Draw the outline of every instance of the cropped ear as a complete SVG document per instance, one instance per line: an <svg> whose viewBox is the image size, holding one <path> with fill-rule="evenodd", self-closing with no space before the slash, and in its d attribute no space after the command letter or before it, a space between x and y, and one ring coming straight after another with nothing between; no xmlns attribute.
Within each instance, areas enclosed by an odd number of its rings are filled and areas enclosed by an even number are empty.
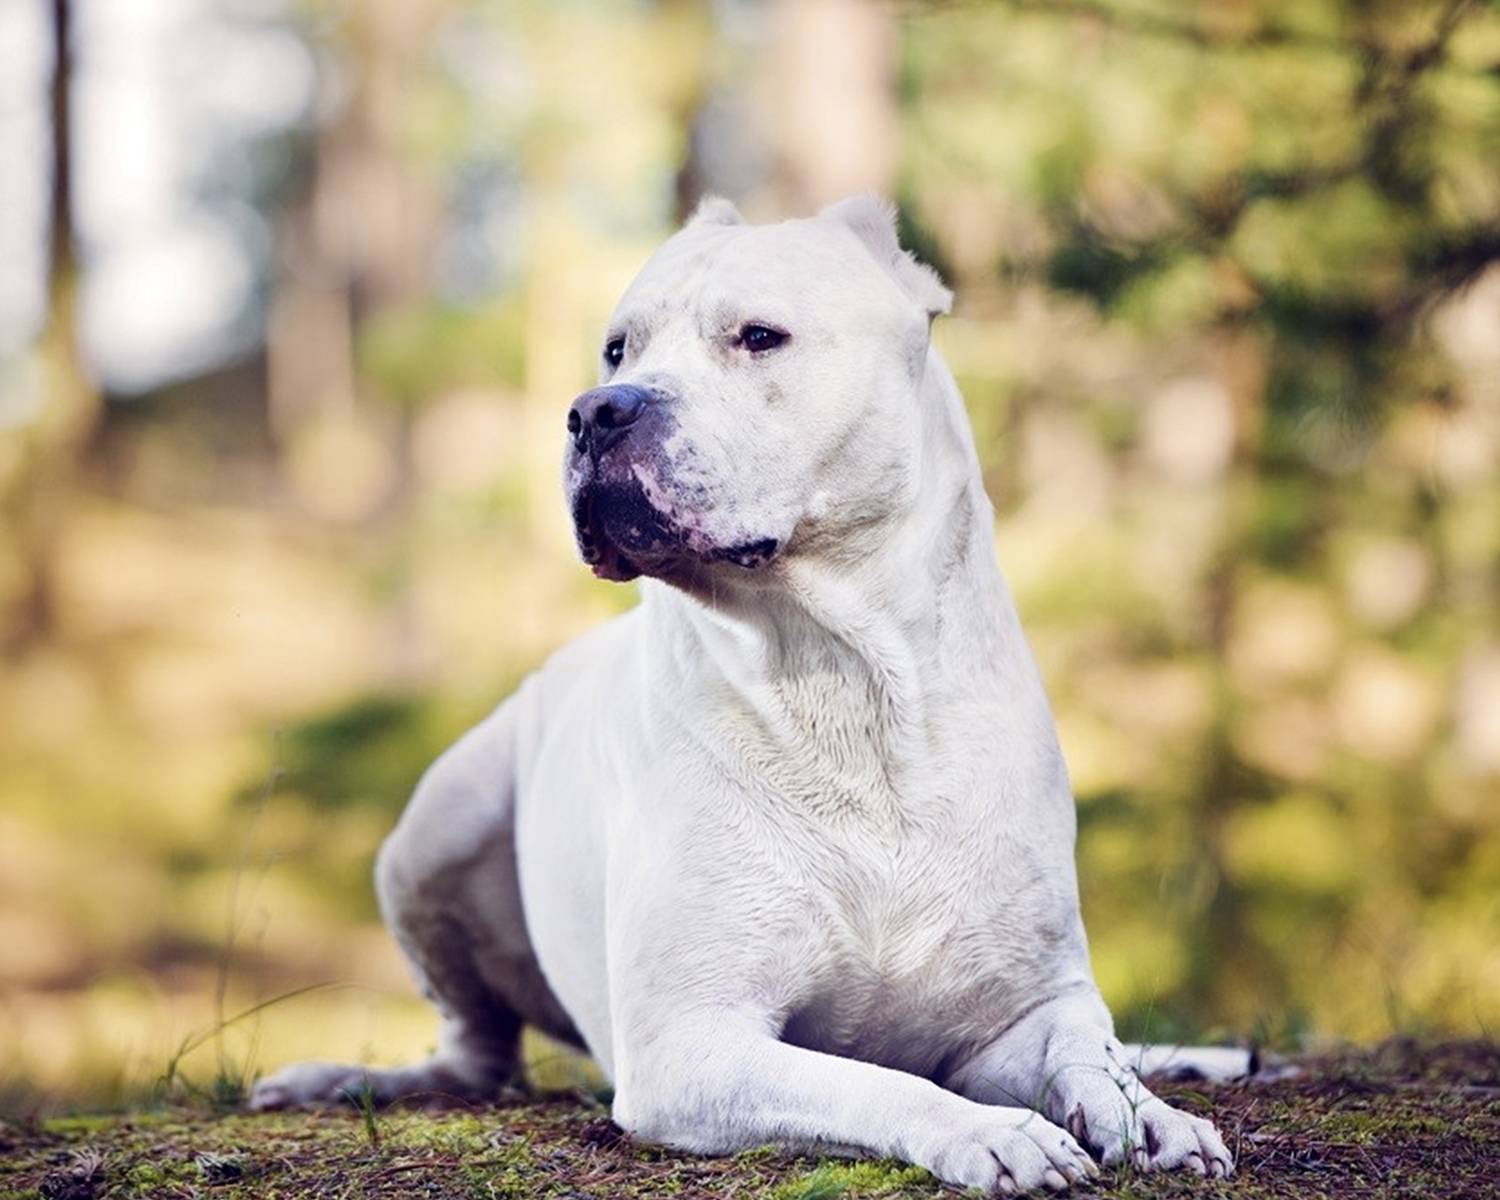
<svg viewBox="0 0 1500 1200"><path fill-rule="evenodd" d="M917 261L912 254L902 249L897 234L895 205L883 198L869 194L859 194L837 202L821 210L820 217L838 221L849 227L866 246L873 256L915 303L921 306L930 318L950 311L953 297L934 269Z"/></svg>
<svg viewBox="0 0 1500 1200"><path fill-rule="evenodd" d="M699 202L684 227L702 224L714 224L728 226L741 225L745 224L744 218L730 200L716 195L705 195Z"/></svg>

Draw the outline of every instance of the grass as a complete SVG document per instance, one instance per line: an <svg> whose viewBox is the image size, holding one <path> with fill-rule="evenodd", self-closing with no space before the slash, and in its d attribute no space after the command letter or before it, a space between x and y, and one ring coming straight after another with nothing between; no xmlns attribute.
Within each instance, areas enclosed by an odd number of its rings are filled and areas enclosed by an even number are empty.
<svg viewBox="0 0 1500 1200"><path fill-rule="evenodd" d="M738 1200L928 1200L960 1194L935 1184L925 1172L896 1163L816 1161L762 1149L724 1160L684 1156L633 1143L588 1101L553 1101L480 1108L382 1111L353 1103L343 1110L254 1116L199 1106L169 1106L112 1116L84 1115L0 1124L0 1200L134 1200L147 1197L221 1197L226 1200L434 1197L494 1200L668 1197ZM1183 1107L1213 1115L1237 1156L1240 1168L1230 1181L1112 1171L1073 1194L1136 1200L1175 1197L1209 1200L1309 1200L1353 1197L1492 1198L1500 1162L1500 1046L1477 1043L1420 1044L1399 1040L1375 1049L1306 1060L1298 1077L1210 1088L1164 1085L1158 1090Z"/></svg>

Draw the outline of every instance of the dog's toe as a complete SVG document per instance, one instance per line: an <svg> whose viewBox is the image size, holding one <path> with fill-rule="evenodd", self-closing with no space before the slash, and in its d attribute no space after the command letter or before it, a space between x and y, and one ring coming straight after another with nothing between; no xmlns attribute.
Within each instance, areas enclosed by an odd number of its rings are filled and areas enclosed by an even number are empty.
<svg viewBox="0 0 1500 1200"><path fill-rule="evenodd" d="M1085 1134L1084 1139L1099 1160L1108 1165L1129 1161L1136 1170L1147 1171L1187 1169L1201 1175L1225 1177L1233 1172L1233 1160L1215 1127L1207 1120L1180 1111L1153 1097L1131 1104L1118 1093L1098 1103L1088 1114L1082 1104L1069 1119L1070 1127Z"/></svg>
<svg viewBox="0 0 1500 1200"><path fill-rule="evenodd" d="M1037 1114L1015 1110L994 1109L972 1127L954 1130L933 1156L928 1167L944 1181L994 1194L1018 1194L1041 1188L1060 1191L1081 1182L1096 1170L1084 1151L1068 1133Z"/></svg>
<svg viewBox="0 0 1500 1200"><path fill-rule="evenodd" d="M360 1068L337 1064L309 1062L289 1066L254 1084L248 1100L249 1110L258 1112L303 1107L334 1105L346 1100L351 1093L357 1092L369 1074Z"/></svg>
<svg viewBox="0 0 1500 1200"><path fill-rule="evenodd" d="M280 1110L291 1106L290 1094L286 1088L272 1079L258 1081L251 1089L247 1106L251 1111L260 1112Z"/></svg>

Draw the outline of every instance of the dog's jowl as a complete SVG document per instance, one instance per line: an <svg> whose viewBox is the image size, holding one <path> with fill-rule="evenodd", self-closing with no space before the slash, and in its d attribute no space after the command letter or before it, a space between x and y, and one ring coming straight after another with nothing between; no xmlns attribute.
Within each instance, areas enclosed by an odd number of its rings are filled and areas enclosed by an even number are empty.
<svg viewBox="0 0 1500 1200"><path fill-rule="evenodd" d="M1141 1083L1092 979L1074 872L1075 807L1045 694L994 556L992 521L962 400L928 335L951 298L934 273L901 251L888 205L858 197L804 220L750 227L725 201L711 201L644 266L602 333L599 385L558 410L564 485L581 558L602 578L641 581L641 605L564 648L431 768L377 861L377 887L386 920L443 1018L443 1045L431 1061L396 1071L301 1063L260 1083L252 1101L261 1107L329 1101L366 1078L379 1099L433 1090L483 1098L515 1075L523 1022L585 1047L615 1084L615 1119L636 1137L697 1152L732 1152L764 1144L905 1158L951 1183L1006 1192L1078 1181L1099 1161L1227 1175L1232 1161L1213 1125L1159 1101Z"/></svg>

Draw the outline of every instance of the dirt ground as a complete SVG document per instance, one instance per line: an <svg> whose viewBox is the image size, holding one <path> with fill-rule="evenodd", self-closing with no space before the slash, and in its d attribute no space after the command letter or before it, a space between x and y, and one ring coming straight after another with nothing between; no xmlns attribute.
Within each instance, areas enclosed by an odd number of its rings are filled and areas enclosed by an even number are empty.
<svg viewBox="0 0 1500 1200"><path fill-rule="evenodd" d="M430 1197L559 1198L708 1197L744 1200L828 1200L865 1197L928 1198L962 1194L934 1183L924 1171L891 1163L818 1161L759 1150L728 1159L689 1158L634 1144L612 1125L604 1108L581 1099L438 1111L331 1112L264 1115L170 1106L118 1115L66 1117L0 1125L0 1200L105 1200L130 1197L298 1198ZM1213 1115L1237 1156L1238 1171L1227 1181L1115 1171L1072 1194L1107 1197L1231 1197L1252 1200L1364 1197L1475 1198L1500 1196L1500 1045L1393 1042L1375 1049L1302 1059L1298 1075L1215 1087L1162 1084L1160 1091L1182 1107Z"/></svg>

